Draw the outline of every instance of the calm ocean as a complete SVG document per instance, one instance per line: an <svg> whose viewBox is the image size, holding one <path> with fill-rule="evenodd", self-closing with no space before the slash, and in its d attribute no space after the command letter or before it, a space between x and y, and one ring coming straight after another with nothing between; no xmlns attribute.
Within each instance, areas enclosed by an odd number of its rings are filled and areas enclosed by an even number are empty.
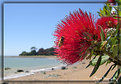
<svg viewBox="0 0 121 84"><path fill-rule="evenodd" d="M4 75L7 76L11 75L16 74L17 70L20 69L24 70L25 71L35 70L38 69L49 68L62 65L62 63L58 60L54 58L34 58L30 57L32 58L24 57L12 57L6 56L4 59L4 67L7 68L11 68L7 70L4 70L5 74L4 72Z"/></svg>

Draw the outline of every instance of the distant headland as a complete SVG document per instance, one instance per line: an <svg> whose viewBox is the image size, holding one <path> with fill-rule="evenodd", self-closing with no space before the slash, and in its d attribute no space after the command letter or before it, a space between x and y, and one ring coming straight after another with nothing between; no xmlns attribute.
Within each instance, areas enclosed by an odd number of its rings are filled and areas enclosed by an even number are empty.
<svg viewBox="0 0 121 84"><path fill-rule="evenodd" d="M44 56L52 55L50 56L55 55L55 51L54 53L55 48L51 47L52 48L46 48L48 49L40 48L37 52L37 48L35 47L31 47L30 49L32 50L29 52L24 51L18 55L21 56L35 56L46 55Z"/></svg>

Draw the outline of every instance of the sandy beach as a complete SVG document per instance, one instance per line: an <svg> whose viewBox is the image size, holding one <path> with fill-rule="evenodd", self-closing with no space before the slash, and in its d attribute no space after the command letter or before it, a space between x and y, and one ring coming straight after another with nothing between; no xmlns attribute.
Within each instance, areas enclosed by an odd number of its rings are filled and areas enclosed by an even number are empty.
<svg viewBox="0 0 121 84"><path fill-rule="evenodd" d="M32 81L32 80L34 81L39 80L39 81L43 80L41 81L46 80L56 80L54 81L59 80L63 80L61 81L66 80L72 80L76 81L81 80L86 80L84 81L89 80L99 80L105 73L111 65L112 64L108 64L107 67L105 64L101 66L100 67L96 73L96 74L91 77L88 76L91 74L91 73L93 69L93 67L91 66L86 69L84 68L88 65L89 61L90 60L84 60L81 62L79 62L79 64L66 67L68 68L63 70L62 69L54 70L46 72L37 72L34 74L22 77L15 78L11 79L8 80L13 81ZM116 70L118 68L116 68L112 71L111 71L105 79L106 80L107 80L112 77L112 76Z"/></svg>

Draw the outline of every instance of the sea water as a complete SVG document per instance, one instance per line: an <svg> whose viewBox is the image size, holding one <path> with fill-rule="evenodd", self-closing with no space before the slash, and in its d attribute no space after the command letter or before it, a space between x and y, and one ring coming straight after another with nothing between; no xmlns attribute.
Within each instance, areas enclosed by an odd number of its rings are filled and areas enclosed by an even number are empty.
<svg viewBox="0 0 121 84"><path fill-rule="evenodd" d="M5 77L17 74L19 73L16 71L20 69L25 71L23 72L29 71L29 72L33 70L33 71L40 70L40 69L43 70L48 69L52 67L59 66L63 65L61 61L60 61L55 58L45 58L31 57L16 57L6 56L4 59L4 68L11 68L7 70L4 70L4 75Z"/></svg>

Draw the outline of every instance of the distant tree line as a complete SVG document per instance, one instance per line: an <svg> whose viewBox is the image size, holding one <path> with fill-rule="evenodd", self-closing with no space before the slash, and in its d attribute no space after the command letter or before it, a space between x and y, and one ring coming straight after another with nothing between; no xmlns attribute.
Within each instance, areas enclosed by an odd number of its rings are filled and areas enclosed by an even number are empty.
<svg viewBox="0 0 121 84"><path fill-rule="evenodd" d="M46 48L48 49L40 48L37 52L37 48L35 47L31 47L31 51L29 52L24 51L20 54L18 55L21 56L28 56L41 55L55 55L55 51L54 53L55 48L51 47L52 48Z"/></svg>

